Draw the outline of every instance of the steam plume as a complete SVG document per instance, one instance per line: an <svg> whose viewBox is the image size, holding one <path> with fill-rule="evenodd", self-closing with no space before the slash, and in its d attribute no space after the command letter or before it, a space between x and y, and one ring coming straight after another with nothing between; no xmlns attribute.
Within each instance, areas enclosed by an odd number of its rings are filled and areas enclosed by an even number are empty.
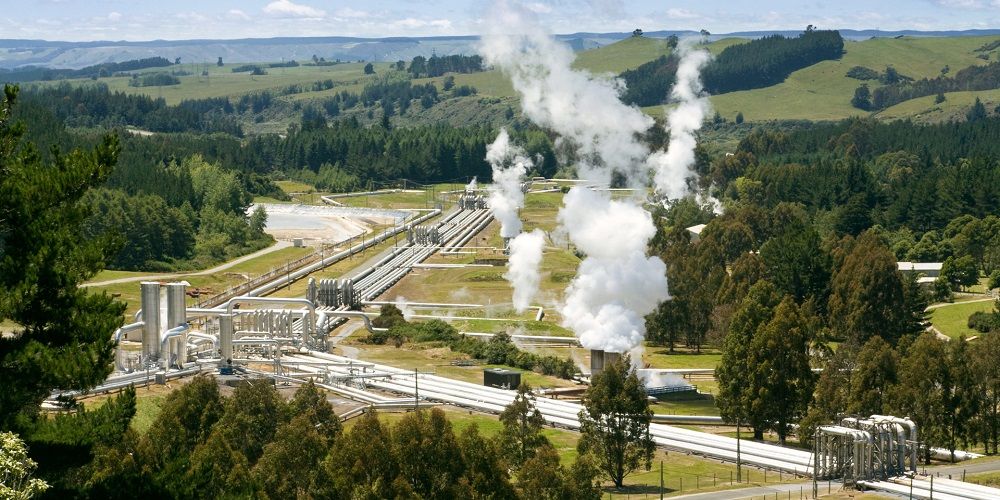
<svg viewBox="0 0 1000 500"><path fill-rule="evenodd" d="M681 54L681 59L678 65L675 84L671 92L671 98L679 103L677 107L669 113L667 127L670 133L670 141L666 152L656 152L649 157L649 164L655 173L654 178L657 191L673 199L683 197L687 190L686 180L694 175L691 168L695 161L696 132L700 129L710 109L710 103L702 94L702 84L700 80L700 70L711 60L711 55L705 50L695 50L690 43L681 43L678 48Z"/></svg>
<svg viewBox="0 0 1000 500"><path fill-rule="evenodd" d="M542 261L544 242L544 233L539 228L531 232L518 234L510 243L510 254L508 271L503 275L513 286L513 301L516 311L520 313L525 311L530 305L538 291L540 282L539 267Z"/></svg>
<svg viewBox="0 0 1000 500"><path fill-rule="evenodd" d="M523 149L511 143L511 139L506 129L501 129L500 133L492 144L488 147L486 157L492 168L493 182L488 200L488 204L494 216L501 224L501 237L506 238L513 238L521 232L522 226L518 213L523 206L525 197L521 187L521 182L528 169L532 166L532 162L526 155Z"/></svg>
<svg viewBox="0 0 1000 500"><path fill-rule="evenodd" d="M403 296L397 296L395 300L395 306L402 312L403 316L406 321L410 321L414 315L414 311L407 301Z"/></svg>
<svg viewBox="0 0 1000 500"><path fill-rule="evenodd" d="M513 87L520 95L523 114L537 124L557 132L562 140L570 142L579 155L579 176L608 185L612 169L628 174L639 174L649 149L635 137L652 126L653 120L637 108L625 105L618 99L623 87L619 80L593 79L589 73L572 69L573 53L569 47L551 38L534 19L533 14L514 1L500 0L494 6L479 48L487 63L498 68L510 77Z"/></svg>
<svg viewBox="0 0 1000 500"><path fill-rule="evenodd" d="M631 200L612 201L607 194L574 187L566 196L558 217L560 225L567 229L569 238L586 256L566 292L565 303L562 308L563 325L575 332L584 348L624 353L641 346L645 333L644 316L652 312L660 302L669 298L664 264L659 258L646 256L646 245L656 232L650 214Z"/></svg>

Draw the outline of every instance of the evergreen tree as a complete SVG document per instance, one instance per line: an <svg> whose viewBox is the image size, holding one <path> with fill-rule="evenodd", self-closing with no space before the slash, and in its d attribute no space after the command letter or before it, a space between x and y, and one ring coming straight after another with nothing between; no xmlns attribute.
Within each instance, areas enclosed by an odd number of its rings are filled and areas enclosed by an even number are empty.
<svg viewBox="0 0 1000 500"><path fill-rule="evenodd" d="M517 498L516 492L511 482L496 441L485 439L480 435L477 424L473 424L465 429L459 437L459 445L462 455L462 460L465 466L465 472L460 481L460 488L467 490L460 493L463 498L500 500Z"/></svg>
<svg viewBox="0 0 1000 500"><path fill-rule="evenodd" d="M849 413L861 415L886 414L889 410L889 391L898 383L898 369L899 361L898 356L892 347L882 337L872 337L864 345L857 354L850 380L849 390L850 394L847 407Z"/></svg>
<svg viewBox="0 0 1000 500"><path fill-rule="evenodd" d="M898 271L895 257L874 232L867 231L854 240L845 240L845 255L835 271L831 283L831 294L829 302L829 314L831 326L840 337L861 345L873 336L880 336L893 344L902 334L913 332L912 317L906 308L903 284Z"/></svg>
<svg viewBox="0 0 1000 500"><path fill-rule="evenodd" d="M978 428L978 433L987 453L997 454L1000 450L1000 403L1000 335L994 334L985 335L971 344L972 372L971 378L977 385L977 391L980 404L979 412L975 421Z"/></svg>
<svg viewBox="0 0 1000 500"><path fill-rule="evenodd" d="M719 387L719 393L715 401L725 422L749 425L753 430L755 439L763 439L763 432L769 425L766 417L752 411L756 395L752 391L750 379L755 370L750 364L750 350L759 329L771 321L774 309L780 301L780 297L774 286L768 281L762 280L752 286L733 316L722 347L722 358L715 372Z"/></svg>
<svg viewBox="0 0 1000 500"><path fill-rule="evenodd" d="M929 446L946 446L948 442L947 421L942 417L946 403L942 387L948 383L946 360L948 359L944 343L936 338L933 333L924 333L909 346L900 362L899 378L901 382L893 388L894 404L897 414L909 415L919 427L922 440L928 447L924 457L926 463L930 462Z"/></svg>
<svg viewBox="0 0 1000 500"><path fill-rule="evenodd" d="M115 136L108 136L92 151L75 150L67 155L56 153L50 161L44 161L31 143L24 140L25 127L11 122L11 112L18 95L17 87L5 86L3 103L0 107L0 322L8 321L17 325L14 334L0 336L0 406L0 429L12 429L18 416L35 414L42 400L55 388L84 390L104 381L112 369L113 350L112 333L122 322L123 305L105 294L93 294L77 286L102 268L110 250L108 238L81 239L80 235L86 212L78 203L87 191L107 180L116 161L119 149Z"/></svg>
<svg viewBox="0 0 1000 500"><path fill-rule="evenodd" d="M968 112L966 116L967 117L967 121L972 122L982 120L987 117L987 113L985 107L979 98L977 97L973 106Z"/></svg>
<svg viewBox="0 0 1000 500"><path fill-rule="evenodd" d="M396 481L412 491L414 495L425 498L457 498L459 493L456 489L459 479L465 474L465 466L459 446L451 425L441 410L436 408L429 411L419 411L407 414L393 429L393 449L399 463L399 473Z"/></svg>
<svg viewBox="0 0 1000 500"><path fill-rule="evenodd" d="M780 443L784 444L791 424L797 422L805 413L812 395L814 380L809 361L808 347L810 338L809 323L791 297L787 297L775 308L772 319L758 330L751 342L747 362L751 371L747 381L750 396L749 407L749 422L764 421L777 433Z"/></svg>
<svg viewBox="0 0 1000 500"><path fill-rule="evenodd" d="M855 89L854 95L851 101L852 106L859 109L867 111L872 109L871 96L870 90L867 84L863 84Z"/></svg>
<svg viewBox="0 0 1000 500"><path fill-rule="evenodd" d="M541 414L534 405L534 398L527 384L522 383L519 387L513 401L505 407L499 418L503 428L497 436L496 441L509 467L515 471L519 471L524 463L534 456L538 448L548 443L547 439L541 432L545 422Z"/></svg>
<svg viewBox="0 0 1000 500"><path fill-rule="evenodd" d="M593 378L582 402L584 409L579 413L581 438L577 445L580 455L591 453L600 469L617 487L622 488L624 477L642 467L649 470L655 445L649 433L649 426L652 416L644 384L639 379L635 370L630 367L630 358L626 355L616 362L606 366L602 372Z"/></svg>

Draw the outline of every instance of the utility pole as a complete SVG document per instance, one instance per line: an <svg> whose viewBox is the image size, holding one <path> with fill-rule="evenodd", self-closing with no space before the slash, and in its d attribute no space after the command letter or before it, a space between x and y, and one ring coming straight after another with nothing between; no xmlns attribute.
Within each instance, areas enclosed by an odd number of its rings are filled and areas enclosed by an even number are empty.
<svg viewBox="0 0 1000 500"><path fill-rule="evenodd" d="M737 477L737 482L740 483L741 481L741 455L740 446L741 436L740 432L741 416L738 411L737 420L737 442L736 455Z"/></svg>
<svg viewBox="0 0 1000 500"><path fill-rule="evenodd" d="M414 371L415 396L414 403L414 411L418 410L419 393L418 382L418 369L415 368Z"/></svg>
<svg viewBox="0 0 1000 500"><path fill-rule="evenodd" d="M664 487L663 466L663 462L661 459L660 464L660 500L663 500L664 496Z"/></svg>

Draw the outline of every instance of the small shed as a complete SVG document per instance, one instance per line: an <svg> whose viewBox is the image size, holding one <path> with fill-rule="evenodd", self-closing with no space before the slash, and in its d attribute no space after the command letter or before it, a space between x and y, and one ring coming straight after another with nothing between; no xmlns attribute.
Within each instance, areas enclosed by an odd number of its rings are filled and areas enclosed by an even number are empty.
<svg viewBox="0 0 1000 500"><path fill-rule="evenodd" d="M520 385L521 379L521 373L517 371L513 370L498 368L489 368L484 370L484 386L508 389L515 389Z"/></svg>

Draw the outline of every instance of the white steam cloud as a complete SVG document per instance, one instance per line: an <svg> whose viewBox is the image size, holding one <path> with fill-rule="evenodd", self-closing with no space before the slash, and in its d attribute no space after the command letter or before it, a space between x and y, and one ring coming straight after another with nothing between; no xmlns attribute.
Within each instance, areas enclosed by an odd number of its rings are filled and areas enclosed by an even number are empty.
<svg viewBox="0 0 1000 500"><path fill-rule="evenodd" d="M669 117L671 140L668 152L652 154L639 138L655 122L640 110L619 100L624 85L618 79L593 78L589 72L572 69L573 51L551 38L535 20L534 14L512 0L498 0L490 14L479 50L486 61L508 75L519 96L525 117L559 135L560 146L571 146L576 154L578 176L593 185L609 186L614 171L624 174L633 187L645 185L652 169L658 190L671 197L681 197L686 190L686 178L694 159L695 134L709 108L702 97L698 74L708 59L707 52L685 51L672 95L681 104ZM609 193L576 186L566 195L558 216L559 227L585 256L573 281L566 290L565 302L560 308L564 326L573 330L585 348L623 353L640 351L645 334L645 318L661 301L669 299L664 263L660 259L646 256L646 247L656 231L650 214L640 206L638 199L611 200ZM537 279L538 263L524 255L518 265L518 278L531 285Z"/></svg>
<svg viewBox="0 0 1000 500"><path fill-rule="evenodd" d="M657 191L673 199L683 197L687 190L686 180L694 175L691 168L695 161L696 132L700 129L710 109L710 104L707 98L702 95L701 70L712 58L707 50L695 50L690 43L681 43L678 48L681 56L677 71L675 84L671 92L671 98L679 103L677 107L669 113L667 127L670 133L670 141L666 152L656 152L649 157L649 165L655 173L654 178Z"/></svg>
<svg viewBox="0 0 1000 500"><path fill-rule="evenodd" d="M518 313L525 312L539 290L540 278L539 269L542 259L545 240L544 232L538 228L533 231L519 234L510 243L510 256L508 264L508 270L503 276L513 285L513 301L515 309Z"/></svg>
<svg viewBox="0 0 1000 500"><path fill-rule="evenodd" d="M474 176L469 183L465 186L465 190L468 192L476 191L477 187L477 177Z"/></svg>
<svg viewBox="0 0 1000 500"><path fill-rule="evenodd" d="M645 316L653 311L660 302L669 298L664 264L659 258L646 256L646 245L656 230L649 213L630 200L612 201L607 194L574 187L564 198L565 204L558 217L560 223L568 232L569 238L586 256L580 265L577 275L568 287L564 304L561 311L564 326L573 330L585 348L624 353L641 346L645 333Z"/></svg>
<svg viewBox="0 0 1000 500"><path fill-rule="evenodd" d="M397 296L395 300L395 306L402 312L403 316L406 321L410 321L415 313L413 309L406 300L403 296Z"/></svg>
<svg viewBox="0 0 1000 500"><path fill-rule="evenodd" d="M487 201L495 219L501 223L501 237L506 238L512 238L521 233L522 225L518 213L523 206L525 197L521 187L522 178L533 165L523 149L513 144L506 129L502 129L495 140L488 148L486 158L492 168L493 184L490 190L490 195Z"/></svg>
<svg viewBox="0 0 1000 500"><path fill-rule="evenodd" d="M573 53L569 47L552 39L536 21L533 13L513 1L499 0L491 11L479 49L487 64L497 67L510 77L513 87L520 95L523 114L538 125L557 131L562 140L571 142L580 156L578 172L581 177L605 184L610 182L612 169L620 171L636 179L648 154L648 149L636 136L653 125L653 120L637 108L623 104L619 98L623 86L619 80L593 79L589 73L572 69Z"/></svg>

